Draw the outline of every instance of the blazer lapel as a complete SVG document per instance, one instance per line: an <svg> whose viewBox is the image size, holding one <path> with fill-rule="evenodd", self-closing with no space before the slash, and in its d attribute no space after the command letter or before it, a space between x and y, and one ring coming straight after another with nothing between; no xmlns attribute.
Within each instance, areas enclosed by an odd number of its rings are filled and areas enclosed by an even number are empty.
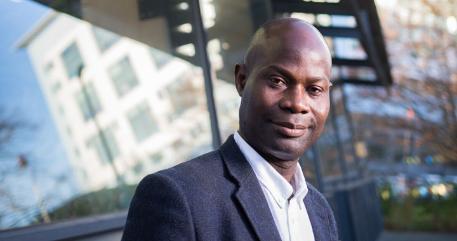
<svg viewBox="0 0 457 241"><path fill-rule="evenodd" d="M326 235L326 229L328 229L328 225L330 225L330 224L326 222L328 221L325 216L320 212L319 211L321 208L319 204L314 200L314 196L315 194L313 189L309 188L309 191L304 200L305 206L311 223L315 241L329 241L325 239Z"/></svg>
<svg viewBox="0 0 457 241"><path fill-rule="evenodd" d="M221 147L220 149L223 159L230 174L239 183L239 188L236 193L236 197L249 220L256 234L261 241L276 241L281 240L264 194L258 181L251 167L238 147L232 135L228 139Z"/></svg>

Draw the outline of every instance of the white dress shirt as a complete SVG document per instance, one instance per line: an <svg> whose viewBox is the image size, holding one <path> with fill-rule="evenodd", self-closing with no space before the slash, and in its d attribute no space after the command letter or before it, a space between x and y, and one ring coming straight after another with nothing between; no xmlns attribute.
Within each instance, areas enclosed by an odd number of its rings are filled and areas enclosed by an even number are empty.
<svg viewBox="0 0 457 241"><path fill-rule="evenodd" d="M298 162L296 171L290 184L261 156L236 132L234 136L235 141L243 154L251 166L260 184L267 201L275 223L280 235L282 241L314 241L314 236L306 208L303 201L308 191L305 179Z"/></svg>

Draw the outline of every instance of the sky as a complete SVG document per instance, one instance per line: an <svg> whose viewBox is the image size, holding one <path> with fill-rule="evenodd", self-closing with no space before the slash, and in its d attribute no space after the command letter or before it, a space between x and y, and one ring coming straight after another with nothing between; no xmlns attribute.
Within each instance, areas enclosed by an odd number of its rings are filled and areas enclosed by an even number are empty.
<svg viewBox="0 0 457 241"><path fill-rule="evenodd" d="M73 179L69 170L68 160L60 140L54 123L28 57L25 49L17 49L15 45L20 38L31 29L38 20L48 12L48 8L28 0L0 0L0 118L12 119L26 124L27 128L19 132L8 145L1 150L8 151L0 154L0 171L0 175L6 175L5 181L1 184L0 188L8 188L11 195L18 201L29 200L29 203L35 201L30 190L32 183L38 183L38 187L43 196L56 190L64 190L53 200L62 200L69 197L74 190ZM30 164L27 169L19 169L16 156L20 154L25 154ZM13 224L18 216L12 214L10 220L3 220L3 225L0 219L0 227ZM4 207L0 202L0 211L4 212ZM20 221L17 225L21 225Z"/></svg>

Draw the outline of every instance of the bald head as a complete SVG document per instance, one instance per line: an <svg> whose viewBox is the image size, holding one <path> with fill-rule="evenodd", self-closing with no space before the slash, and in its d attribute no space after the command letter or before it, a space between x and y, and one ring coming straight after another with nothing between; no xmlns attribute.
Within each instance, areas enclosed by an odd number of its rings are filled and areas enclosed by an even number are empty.
<svg viewBox="0 0 457 241"><path fill-rule="evenodd" d="M257 31L251 43L245 58L245 63L235 65L235 82L237 90L242 99L239 111L240 126L239 133L248 143L280 172L287 179L293 175L298 158L316 141L323 129L330 107L329 97L330 89L331 57L330 52L321 34L311 25L298 19L287 18L269 21Z"/></svg>
<svg viewBox="0 0 457 241"><path fill-rule="evenodd" d="M257 30L252 40L245 56L244 61L248 71L255 67L255 65L267 59L274 58L277 54L281 54L285 49L290 50L298 54L302 51L306 51L325 56L331 67L331 55L323 37L319 31L312 25L302 20L294 18L282 18L268 21Z"/></svg>

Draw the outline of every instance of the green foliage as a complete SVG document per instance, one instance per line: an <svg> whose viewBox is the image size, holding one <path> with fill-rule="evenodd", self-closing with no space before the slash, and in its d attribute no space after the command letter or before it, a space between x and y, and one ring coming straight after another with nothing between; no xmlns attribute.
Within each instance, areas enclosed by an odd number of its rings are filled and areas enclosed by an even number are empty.
<svg viewBox="0 0 457 241"><path fill-rule="evenodd" d="M104 189L94 192L85 194L74 199L68 202L62 206L54 210L49 214L52 221L64 220L102 214L110 213L127 209L136 187L136 185L131 185L110 189Z"/></svg>
<svg viewBox="0 0 457 241"><path fill-rule="evenodd" d="M423 231L440 232L457 232L457 224L456 220L457 214L457 194L455 191L446 197L434 196L430 196L426 198L415 197L412 193L408 193L405 197L394 197L390 196L382 199L382 207L384 218L385 229L396 230ZM381 196L383 191L389 191L390 187L385 186L381 188Z"/></svg>

